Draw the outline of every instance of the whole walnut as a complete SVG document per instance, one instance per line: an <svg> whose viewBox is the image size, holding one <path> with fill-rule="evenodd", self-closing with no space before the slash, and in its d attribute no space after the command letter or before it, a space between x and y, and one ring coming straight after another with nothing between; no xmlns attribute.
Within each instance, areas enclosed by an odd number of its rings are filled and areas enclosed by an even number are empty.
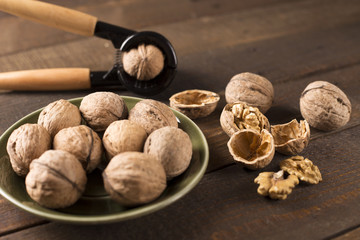
<svg viewBox="0 0 360 240"><path fill-rule="evenodd" d="M65 128L80 125L81 121L81 115L79 109L68 101L63 99L50 103L40 112L38 119L38 124L44 127L50 134L52 138L62 129Z"/></svg>
<svg viewBox="0 0 360 240"><path fill-rule="evenodd" d="M163 127L168 126L178 127L178 123L176 117L170 108L165 104L161 102L154 100L150 99L146 99L137 103L130 111L129 116L129 120L138 124L144 128L148 134L149 134L155 130Z"/></svg>
<svg viewBox="0 0 360 240"><path fill-rule="evenodd" d="M162 70L164 66L164 57L162 53L158 48L153 45L146 45L142 44L135 48L127 52L123 52L122 57L122 62L125 72L139 80L150 80L156 77Z"/></svg>
<svg viewBox="0 0 360 240"><path fill-rule="evenodd" d="M175 177L183 173L188 167L190 163L192 156L192 143L187 133L180 129L175 127L165 127L154 131L150 134L145 143L144 152L153 155L160 161L164 168L168 179Z"/></svg>
<svg viewBox="0 0 360 240"><path fill-rule="evenodd" d="M106 130L103 137L103 143L107 157L109 160L116 155L122 152L131 151L135 151L142 152L145 141L147 137L147 134L144 128L137 124L128 120L121 120L111 123Z"/></svg>
<svg viewBox="0 0 360 240"><path fill-rule="evenodd" d="M343 126L350 120L351 110L351 104L345 93L340 89L336 86L328 82L324 81L316 81L309 84L301 94L300 103L300 108L302 116L308 121L309 125L315 128L320 130L327 131L333 130Z"/></svg>
<svg viewBox="0 0 360 240"><path fill-rule="evenodd" d="M40 125L36 124L31 124L27 123L14 130L10 136L7 143L7 149L12 167L16 174L20 176L25 177L29 170L29 166L32 161L40 156L51 147L51 139L50 135L45 128Z"/></svg>
<svg viewBox="0 0 360 240"><path fill-rule="evenodd" d="M91 172L100 164L103 151L102 146L101 140L97 134L90 128L84 125L80 125L74 127L66 128L59 131L55 136L53 142L53 148L56 150L63 150L68 152L74 155L80 162L87 173Z"/></svg>
<svg viewBox="0 0 360 240"><path fill-rule="evenodd" d="M124 152L115 156L110 162L103 172L104 185L105 189L109 194L111 198L119 203L127 206L131 206L148 203L159 197L166 187L166 176L164 168L158 160L153 156L148 154L137 152Z"/></svg>
<svg viewBox="0 0 360 240"><path fill-rule="evenodd" d="M120 95L110 92L95 92L84 97L81 103L79 108L83 117L88 125L96 132L104 131L111 123L118 120L127 118L128 114L128 109L123 99Z"/></svg>
<svg viewBox="0 0 360 240"><path fill-rule="evenodd" d="M86 173L81 164L76 158L75 156L65 151L59 150L48 150L37 159L33 160L30 166L30 170L25 180L26 189L30 197L40 205L49 208L64 208L70 206L76 202L84 192L87 180Z"/></svg>
<svg viewBox="0 0 360 240"><path fill-rule="evenodd" d="M257 107L264 114L271 106L273 102L274 96L274 91L272 83L266 78L256 74L247 72L244 72L233 76L227 85L225 91L225 96L227 103L242 102L246 103L250 106Z"/></svg>

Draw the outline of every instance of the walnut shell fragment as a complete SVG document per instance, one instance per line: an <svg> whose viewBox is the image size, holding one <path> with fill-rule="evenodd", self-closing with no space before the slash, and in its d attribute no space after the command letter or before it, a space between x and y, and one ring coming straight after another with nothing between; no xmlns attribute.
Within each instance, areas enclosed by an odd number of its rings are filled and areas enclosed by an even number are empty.
<svg viewBox="0 0 360 240"><path fill-rule="evenodd" d="M235 133L230 139L227 144L230 154L233 156L234 160L239 162L245 165L248 169L255 170L263 168L269 164L272 160L275 153L274 140L271 134L265 129L263 129L260 134L256 131L249 129L245 129Z"/></svg>
<svg viewBox="0 0 360 240"><path fill-rule="evenodd" d="M104 185L105 189L109 194L112 199L126 206L131 206L148 203L159 197L166 187L166 176L164 168L158 160L153 156L148 154L137 152L124 152L115 156L110 162L103 173Z"/></svg>
<svg viewBox="0 0 360 240"><path fill-rule="evenodd" d="M165 104L156 100L148 99L137 102L134 107L130 111L128 119L131 121L136 123L143 127L146 131L149 134L155 130L163 127L168 126L178 127L178 123L175 115L169 107Z"/></svg>
<svg viewBox="0 0 360 240"><path fill-rule="evenodd" d="M293 157L286 159L281 162L280 163L280 168L290 174L295 175L301 180L307 182L311 184L318 184L321 180L322 182L322 177L319 168L310 160L301 156L293 156Z"/></svg>
<svg viewBox="0 0 360 240"><path fill-rule="evenodd" d="M61 99L47 105L40 113L38 120L38 124L44 127L50 134L52 138L63 128L71 127L80 125L81 121L81 115L78 107L74 105L68 101L63 99Z"/></svg>
<svg viewBox="0 0 360 240"><path fill-rule="evenodd" d="M150 134L145 143L144 148L144 152L153 155L160 161L164 168L168 179L175 177L183 173L188 167L190 163L192 156L192 143L187 133L182 130L178 128L172 127L166 127L156 130Z"/></svg>
<svg viewBox="0 0 360 240"><path fill-rule="evenodd" d="M90 128L84 125L77 126L63 129L56 134L53 141L53 148L56 150L63 150L68 152L74 155L81 163L86 172L90 173L100 164L103 151L102 146L101 140L97 133Z"/></svg>
<svg viewBox="0 0 360 240"><path fill-rule="evenodd" d="M59 150L48 150L37 159L33 160L30 166L30 170L25 180L26 190L31 198L42 206L49 208L65 208L75 203L81 196L85 189L87 179L85 171L80 163L75 156L65 151Z"/></svg>
<svg viewBox="0 0 360 240"><path fill-rule="evenodd" d="M25 177L29 171L30 162L39 157L46 151L50 149L51 145L51 139L50 135L45 128L40 125L36 124L31 124L27 123L14 130L11 134L8 140L7 145L7 150L10 160L12 167L16 174L20 176Z"/></svg>
<svg viewBox="0 0 360 240"><path fill-rule="evenodd" d="M257 107L264 114L271 106L273 102L274 96L274 91L273 86L269 80L259 75L253 73L245 72L233 76L227 85L225 91L225 97L227 103L239 102L244 102L253 107Z"/></svg>
<svg viewBox="0 0 360 240"><path fill-rule="evenodd" d="M271 132L274 138L275 146L275 150L283 154L288 155L295 155L299 153L308 145L310 138L310 129L309 125L306 120L300 120L300 124L295 118L291 122L284 124L275 125L271 125Z"/></svg>
<svg viewBox="0 0 360 240"><path fill-rule="evenodd" d="M127 118L128 114L128 109L123 98L119 95L112 92L96 92L85 96L81 102L79 109L80 109L82 115L86 122L94 131L99 132L104 131L112 122L123 119Z"/></svg>
<svg viewBox="0 0 360 240"><path fill-rule="evenodd" d="M328 82L324 81L316 81L309 84L304 90L301 95L300 102L300 107L301 113L304 119L308 121L309 125L317 129L325 131L330 131L338 128L343 126L350 120L351 112L351 104L345 93L341 89L334 85Z"/></svg>
<svg viewBox="0 0 360 240"><path fill-rule="evenodd" d="M170 107L174 108L175 110L179 111L187 116L192 119L200 118L205 117L211 114L215 109L221 97L216 93L210 91L194 89L192 90L188 90L177 93L171 96L170 101Z"/></svg>
<svg viewBox="0 0 360 240"><path fill-rule="evenodd" d="M108 161L109 160L121 152L134 151L142 152L147 135L145 129L136 123L132 122L128 120L120 120L114 122L110 124L108 128L105 130L103 138L103 143L105 150Z"/></svg>
<svg viewBox="0 0 360 240"><path fill-rule="evenodd" d="M292 190L299 182L298 178L294 175L289 175L285 180L284 177L284 172L285 171L281 170L278 172L263 172L258 175L259 176L255 178L254 182L258 184L259 184L259 186L257 190L258 194L262 195L263 196L268 196L273 199L278 199L285 200L287 197L292 191Z"/></svg>
<svg viewBox="0 0 360 240"><path fill-rule="evenodd" d="M125 72L139 80L150 80L156 77L161 72L164 67L164 56L160 49L152 45L148 45L142 44L135 48L130 50L130 51L122 53L122 62Z"/></svg>
<svg viewBox="0 0 360 240"><path fill-rule="evenodd" d="M235 103L231 103L226 105L223 110L220 117L220 123L222 128L229 137L230 137L235 133L243 129L251 129L260 133L264 129L270 131L270 124L268 120L258 109L259 108L249 106L245 103L241 102L237 102Z"/></svg>

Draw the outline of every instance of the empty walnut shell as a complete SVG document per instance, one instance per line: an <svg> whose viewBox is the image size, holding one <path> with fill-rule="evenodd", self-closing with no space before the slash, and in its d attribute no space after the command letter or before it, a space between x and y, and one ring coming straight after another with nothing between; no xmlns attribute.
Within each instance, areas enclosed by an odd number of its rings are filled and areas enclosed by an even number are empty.
<svg viewBox="0 0 360 240"><path fill-rule="evenodd" d="M208 116L214 111L221 97L216 93L210 91L193 89L195 90L188 90L174 94L170 99L170 106L175 109L179 111L187 116L192 119L194 119Z"/></svg>
<svg viewBox="0 0 360 240"><path fill-rule="evenodd" d="M115 156L110 162L103 173L104 185L105 189L109 194L112 199L123 205L130 206L144 204L154 200L159 197L166 187L166 176L164 168L158 160L153 156L148 154L137 152L124 152Z"/></svg>
<svg viewBox="0 0 360 240"><path fill-rule="evenodd" d="M260 134L256 131L249 129L244 129L233 134L227 144L229 150L235 161L237 161L243 164L248 168L254 170L263 168L269 164L272 160L274 156L275 150L274 144L274 140L271 134L265 129L263 129Z"/></svg>
<svg viewBox="0 0 360 240"><path fill-rule="evenodd" d="M144 148L144 152L155 156L161 163L165 169L166 174L168 179L175 177L183 173L188 167L190 163L192 156L192 143L187 133L182 130L178 128L172 127L165 127L160 129L156 130L150 134L145 143Z"/></svg>
<svg viewBox="0 0 360 240"><path fill-rule="evenodd" d="M310 160L301 156L294 156L292 157L284 160L280 162L280 168L288 173L296 176L301 180L307 182L311 184L318 184L321 180L322 182L322 177L319 168Z"/></svg>
<svg viewBox="0 0 360 240"><path fill-rule="evenodd" d="M299 153L308 145L310 138L310 129L309 125L306 120L301 120L299 124L296 119L295 119L288 123L276 125L271 125L271 132L274 138L275 146L276 151L286 155L295 155Z"/></svg>
<svg viewBox="0 0 360 240"><path fill-rule="evenodd" d="M120 120L112 123L109 126L106 130L103 137L103 143L108 160L109 160L121 152L134 151L142 152L147 135L145 129L136 123L132 122L128 120Z"/></svg>
<svg viewBox="0 0 360 240"><path fill-rule="evenodd" d="M222 128L225 132L230 137L235 133L243 129L252 129L260 133L264 129L270 131L270 124L267 118L255 107L248 106L246 103L240 102L232 103L226 105L223 110L220 117L220 123Z"/></svg>
<svg viewBox="0 0 360 240"><path fill-rule="evenodd" d="M27 123L14 130L10 136L7 143L7 149L12 167L16 174L20 176L25 177L29 171L29 166L31 161L39 157L46 151L51 148L51 139L50 135L45 128L40 125L36 124L31 124Z"/></svg>
<svg viewBox="0 0 360 240"><path fill-rule="evenodd" d="M165 104L156 100L148 99L137 102L134 107L130 111L128 119L131 121L136 123L143 127L146 131L149 134L155 130L163 127L168 126L178 127L178 123L176 117L170 108Z"/></svg>
<svg viewBox="0 0 360 240"><path fill-rule="evenodd" d="M48 150L37 159L33 160L30 166L30 170L25 180L26 190L31 198L42 206L50 208L65 208L75 203L79 199L83 192L84 192L87 180L86 173L81 164L76 158L75 156L65 151L59 150Z"/></svg>
<svg viewBox="0 0 360 240"><path fill-rule="evenodd" d="M97 133L90 128L84 125L77 126L63 129L56 134L53 141L53 148L56 150L63 150L68 152L74 155L79 160L86 171L88 173L92 172L101 162L102 153L103 153L101 140Z"/></svg>
<svg viewBox="0 0 360 240"><path fill-rule="evenodd" d="M40 113L38 120L38 124L44 127L50 134L52 138L63 128L71 127L80 125L81 121L81 115L78 107L72 104L69 101L62 99L51 103L46 106Z"/></svg>

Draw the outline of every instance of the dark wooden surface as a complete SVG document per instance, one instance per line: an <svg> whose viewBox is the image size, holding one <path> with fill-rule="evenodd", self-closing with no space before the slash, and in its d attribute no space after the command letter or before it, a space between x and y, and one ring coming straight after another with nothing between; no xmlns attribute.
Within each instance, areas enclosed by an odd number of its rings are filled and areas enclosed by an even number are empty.
<svg viewBox="0 0 360 240"><path fill-rule="evenodd" d="M138 30L153 30L165 35L175 47L179 60L178 74L170 87L164 93L151 97L168 104L168 99L172 94L187 89L199 88L218 92L222 98L215 112L207 118L195 121L206 135L210 150L210 160L207 172L201 181L190 193L170 206L155 213L136 219L113 224L90 226L79 226L47 221L24 212L0 196L0 239L333 239L360 239L360 233L360 29L360 2L356 0L191 0L182 1L170 0L106 0L102 1L88 0L49 0L48 2L79 10L93 15L104 21ZM225 104L224 91L226 84L234 74L249 71L263 75L271 81L275 90L275 100L273 106L266 114L271 123L284 123L294 118L301 119L299 108L299 97L306 84L316 80L326 80L339 86L348 96L352 104L353 110L350 122L342 128L332 132L323 132L313 129L310 144L302 154L318 165L323 175L323 182L312 187L301 183L285 201L275 201L259 196L256 192L257 185L252 182L260 171L248 171L238 164L234 164L226 146L228 139L220 127L219 116ZM107 70L113 65L114 51L110 43L101 39L81 37L27 21L0 12L0 72L53 67L87 67L93 70ZM0 92L0 135L20 118L35 110L61 98L67 99L84 96L96 90L44 92ZM277 170L279 161L287 157L277 153L273 161L264 171ZM127 91L112 90L121 95L137 96Z"/></svg>

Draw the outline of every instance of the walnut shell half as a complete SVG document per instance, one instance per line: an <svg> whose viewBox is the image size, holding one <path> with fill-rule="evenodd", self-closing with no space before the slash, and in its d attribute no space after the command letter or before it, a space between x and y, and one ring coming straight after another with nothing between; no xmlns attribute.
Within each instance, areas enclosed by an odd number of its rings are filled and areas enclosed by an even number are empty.
<svg viewBox="0 0 360 240"><path fill-rule="evenodd" d="M188 90L174 94L170 99L170 106L175 109L179 111L189 117L189 118L194 119L208 116L214 111L221 97L216 93L210 91L194 89L192 90Z"/></svg>
<svg viewBox="0 0 360 240"><path fill-rule="evenodd" d="M273 125L271 127L271 132L274 138L275 146L276 151L286 155L295 155L299 153L308 145L310 138L310 129L309 125L306 120L301 120L299 124L296 119L295 119L290 122L285 124Z"/></svg>
<svg viewBox="0 0 360 240"><path fill-rule="evenodd" d="M272 160L275 153L274 140L271 134L265 129L263 129L260 134L256 131L249 129L244 129L234 134L230 139L227 144L229 150L235 161L237 161L243 164L248 168L254 170L263 168L269 164Z"/></svg>

